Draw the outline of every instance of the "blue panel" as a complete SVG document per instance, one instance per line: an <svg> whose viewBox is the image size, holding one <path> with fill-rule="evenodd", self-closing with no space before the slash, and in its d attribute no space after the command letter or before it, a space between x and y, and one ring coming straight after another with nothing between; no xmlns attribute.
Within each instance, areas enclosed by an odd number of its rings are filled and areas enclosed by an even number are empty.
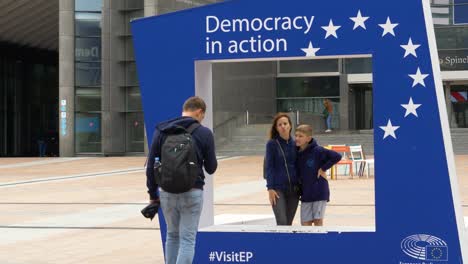
<svg viewBox="0 0 468 264"><path fill-rule="evenodd" d="M348 0L312 1L308 0L234 0L204 7L133 21L132 27L147 133L151 136L157 122L180 115L181 105L188 96L194 95L195 60L249 59L262 58L314 57L314 47L316 56L366 54L372 54L374 99L375 181L376 232L353 232L318 234L246 233L200 232L198 238L195 263L213 263L246 262L246 257L252 263L417 263L439 259L440 263L460 263L462 256L453 200L436 92L435 73L433 69L438 69L436 50L432 50L436 59L432 62L428 42L428 35L421 1L396 0L392 1ZM327 36L323 27L329 26L330 19L340 27L334 35ZM358 11L367 19L361 27L349 18L357 17ZM411 100L420 106L410 114L401 104L408 106ZM432 251L432 255L412 254L420 248ZM420 45L413 50L401 47L409 44L410 37L413 44ZM164 239L164 222L160 218L162 234ZM383 25L397 24L384 30Z"/></svg>
<svg viewBox="0 0 468 264"><path fill-rule="evenodd" d="M454 24L468 24L468 0L454 0Z"/></svg>

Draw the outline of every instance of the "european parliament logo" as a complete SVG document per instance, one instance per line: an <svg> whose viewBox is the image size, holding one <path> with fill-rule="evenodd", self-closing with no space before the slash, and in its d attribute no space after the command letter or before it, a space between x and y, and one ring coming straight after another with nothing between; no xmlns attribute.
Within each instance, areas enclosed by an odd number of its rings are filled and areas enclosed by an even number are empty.
<svg viewBox="0 0 468 264"><path fill-rule="evenodd" d="M448 261L448 247L445 241L437 237L431 235L423 234L416 234L407 237L402 240L401 244L401 248L404 253L412 258L427 261Z"/></svg>

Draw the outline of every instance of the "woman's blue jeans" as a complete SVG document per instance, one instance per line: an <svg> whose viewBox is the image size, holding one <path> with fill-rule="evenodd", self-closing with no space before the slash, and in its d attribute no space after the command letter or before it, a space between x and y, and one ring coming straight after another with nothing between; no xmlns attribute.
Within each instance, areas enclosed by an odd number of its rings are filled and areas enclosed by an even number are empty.
<svg viewBox="0 0 468 264"><path fill-rule="evenodd" d="M192 189L189 191L184 193L176 194L166 192L163 190L160 191L160 201L167 227L166 245L165 250L166 264L191 264L194 257L196 236L198 229L199 221L203 205L203 191L199 189Z"/></svg>
<svg viewBox="0 0 468 264"><path fill-rule="evenodd" d="M331 117L332 119L331 115L328 115L327 119L326 117L326 121L327 129L331 129Z"/></svg>

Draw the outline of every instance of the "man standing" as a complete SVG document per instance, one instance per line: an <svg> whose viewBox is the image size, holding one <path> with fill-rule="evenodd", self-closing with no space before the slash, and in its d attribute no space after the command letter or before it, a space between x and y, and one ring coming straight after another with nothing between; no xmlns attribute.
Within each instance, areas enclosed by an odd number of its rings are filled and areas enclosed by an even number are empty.
<svg viewBox="0 0 468 264"><path fill-rule="evenodd" d="M164 215L167 226L167 231L165 251L166 264L188 264L192 263L194 257L196 236L200 217L203 205L203 189L205 177L203 167L209 175L214 173L217 167L213 134L209 129L201 125L192 125L195 123L200 123L204 119L206 108L205 102L199 97L194 96L187 99L183 106L182 116L177 118L165 121L157 125L153 137L151 148L149 152L146 176L147 174L147 185L151 203L160 202ZM164 164L164 155L161 157L161 148L167 137L166 131L177 128L178 126L190 130L196 152L198 172L197 178L192 188L186 192L178 193L172 193L159 188L155 180L154 170L155 158ZM170 166L170 164L165 164L165 166Z"/></svg>

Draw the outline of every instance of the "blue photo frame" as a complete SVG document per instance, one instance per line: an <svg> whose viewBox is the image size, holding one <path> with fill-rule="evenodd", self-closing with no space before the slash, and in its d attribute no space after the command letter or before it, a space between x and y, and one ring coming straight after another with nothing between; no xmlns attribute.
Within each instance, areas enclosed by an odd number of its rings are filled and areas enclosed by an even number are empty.
<svg viewBox="0 0 468 264"><path fill-rule="evenodd" d="M231 61L285 60L301 59L371 56L373 65L375 177L375 207L376 223L375 230L326 230L311 232L292 232L287 228L269 232L247 229L228 230L209 228L213 223L213 191L210 176L207 181L202 227L209 227L199 231L194 263L434 263L462 263L466 257L465 232L454 161L429 0L393 1L347 0L321 1L297 0L234 0L133 21L132 26L138 74L141 90L147 135L150 139L156 123L180 115L182 105L185 99L196 94L204 98L208 105L212 106L211 87L211 66L212 62ZM205 125L212 126L212 109L208 108ZM164 218L160 217L162 239L166 239Z"/></svg>

